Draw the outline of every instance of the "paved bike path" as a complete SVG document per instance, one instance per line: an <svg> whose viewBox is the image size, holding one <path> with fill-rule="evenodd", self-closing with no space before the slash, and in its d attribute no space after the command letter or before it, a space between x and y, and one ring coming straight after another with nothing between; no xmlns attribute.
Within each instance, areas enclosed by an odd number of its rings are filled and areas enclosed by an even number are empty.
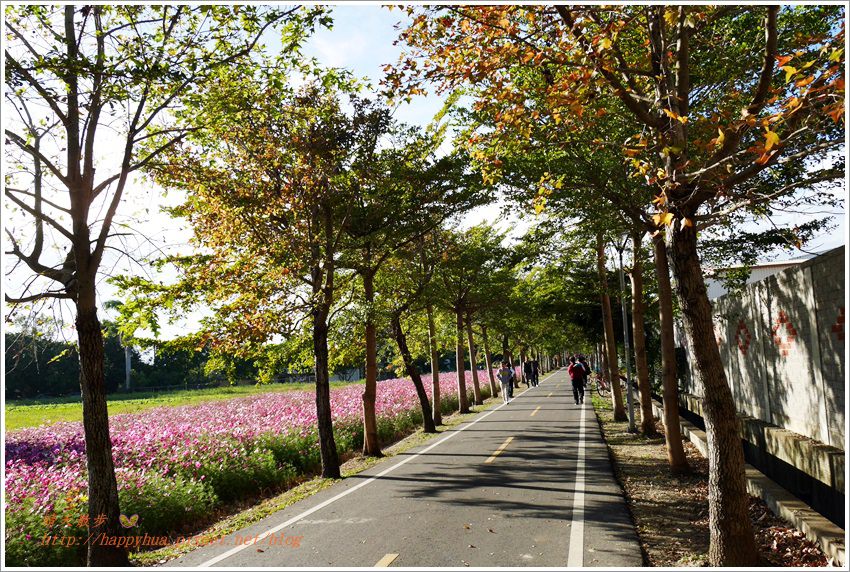
<svg viewBox="0 0 850 572"><path fill-rule="evenodd" d="M558 370L508 404L487 411L419 447L391 458L264 519L214 545L199 548L172 562L168 566L284 567L313 566L367 567L378 566L442 567L447 566L595 566L626 567L643 565L640 548L619 487L614 480L607 451L590 403L575 405L565 370Z"/></svg>

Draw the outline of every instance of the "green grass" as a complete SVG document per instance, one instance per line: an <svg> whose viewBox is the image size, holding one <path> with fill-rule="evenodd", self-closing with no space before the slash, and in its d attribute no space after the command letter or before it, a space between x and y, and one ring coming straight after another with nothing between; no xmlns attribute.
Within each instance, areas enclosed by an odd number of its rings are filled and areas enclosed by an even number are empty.
<svg viewBox="0 0 850 572"><path fill-rule="evenodd" d="M303 390L312 391L315 386L311 383L294 383L256 386L232 386L195 390L183 390L164 393L147 393L143 392L108 395L108 409L110 415L139 412L148 409L164 406L181 406L248 396L261 393ZM79 397L70 397L49 398L34 400L6 401L5 408L5 427L7 431L65 421L82 421L82 406ZM332 382L331 387L341 387L349 384L349 382Z"/></svg>

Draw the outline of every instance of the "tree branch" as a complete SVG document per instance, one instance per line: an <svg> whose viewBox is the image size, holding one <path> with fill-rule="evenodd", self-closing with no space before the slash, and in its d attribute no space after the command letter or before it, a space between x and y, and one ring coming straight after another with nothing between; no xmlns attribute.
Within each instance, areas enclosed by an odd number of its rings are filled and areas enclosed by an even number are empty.
<svg viewBox="0 0 850 572"><path fill-rule="evenodd" d="M24 138L6 128L4 131L5 135L22 150L41 161L51 172L55 176L64 184L68 185L68 178L60 172L57 167L38 150L27 143Z"/></svg>
<svg viewBox="0 0 850 572"><path fill-rule="evenodd" d="M578 28L567 7L563 5L556 5L555 7L562 19L567 25L569 31L582 46L584 50L596 63L595 69L607 80L614 90L615 94L619 97L626 107L636 115L638 119L648 126L657 128L661 126L661 121L650 114L649 110L634 97L628 93L615 74L601 66L596 56L585 36Z"/></svg>
<svg viewBox="0 0 850 572"><path fill-rule="evenodd" d="M71 295L66 292L58 291L49 291L19 298L13 298L6 294L5 295L5 301L10 304L21 304L48 298L67 299L71 299Z"/></svg>
<svg viewBox="0 0 850 572"><path fill-rule="evenodd" d="M70 231L66 229L50 216L38 211L15 196L6 189L4 193L7 198L29 213L38 221L42 221L46 222L52 226L64 236L70 240L73 240L73 235Z"/></svg>

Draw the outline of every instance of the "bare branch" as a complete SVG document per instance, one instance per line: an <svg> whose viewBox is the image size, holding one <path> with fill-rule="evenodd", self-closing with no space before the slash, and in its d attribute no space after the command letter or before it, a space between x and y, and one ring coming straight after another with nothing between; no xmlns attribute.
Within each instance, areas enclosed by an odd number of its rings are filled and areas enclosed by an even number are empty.
<svg viewBox="0 0 850 572"><path fill-rule="evenodd" d="M37 197L36 193L20 189L9 187L5 187L5 192L11 192L18 193L33 197ZM53 202L43 198L40 198L40 201L56 209L70 214L70 209L60 206Z"/></svg>
<svg viewBox="0 0 850 572"><path fill-rule="evenodd" d="M12 245L12 250L7 253L15 256L26 264L32 270L38 274L52 279L64 284L68 282L73 276L68 273L58 269L49 267L39 262L37 258L25 255L21 250L17 242L9 230L5 229Z"/></svg>
<svg viewBox="0 0 850 572"><path fill-rule="evenodd" d="M6 190L4 193L7 198L36 218L37 221L42 221L46 222L52 226L64 236L70 240L73 240L73 234L61 225L54 219L48 215L38 211Z"/></svg>
<svg viewBox="0 0 850 572"><path fill-rule="evenodd" d="M24 138L17 134L5 128L4 132L6 136L22 150L41 161L61 182L67 186L68 182L67 177L60 172L57 167L38 150L28 144Z"/></svg>
<svg viewBox="0 0 850 572"><path fill-rule="evenodd" d="M5 301L10 304L22 304L47 298L66 299L71 299L71 295L66 292L60 291L49 291L19 298L13 298L6 294L5 295Z"/></svg>
<svg viewBox="0 0 850 572"><path fill-rule="evenodd" d="M747 198L734 202L723 208L710 214L694 216L694 220L700 222L698 229L702 229L722 221L729 215L741 209L766 203L784 195L795 189L833 180L837 178L836 174L832 173L828 173L791 183L790 183L770 193L756 196L748 196Z"/></svg>

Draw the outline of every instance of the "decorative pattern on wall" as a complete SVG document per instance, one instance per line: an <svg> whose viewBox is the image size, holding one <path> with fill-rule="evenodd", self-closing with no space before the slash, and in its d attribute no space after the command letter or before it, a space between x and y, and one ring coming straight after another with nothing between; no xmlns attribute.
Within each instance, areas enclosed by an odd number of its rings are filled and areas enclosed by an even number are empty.
<svg viewBox="0 0 850 572"><path fill-rule="evenodd" d="M739 320L739 321L735 336L735 340L739 350L742 354L746 356L752 339L752 335L743 319Z"/></svg>
<svg viewBox="0 0 850 572"><path fill-rule="evenodd" d="M839 310L839 314L835 324L831 327L832 331L836 336L838 340L843 342L845 339L845 307L841 306Z"/></svg>
<svg viewBox="0 0 850 572"><path fill-rule="evenodd" d="M790 320L784 311L780 311L777 319L773 328L773 341L778 347L782 356L787 356L797 337L797 332Z"/></svg>

